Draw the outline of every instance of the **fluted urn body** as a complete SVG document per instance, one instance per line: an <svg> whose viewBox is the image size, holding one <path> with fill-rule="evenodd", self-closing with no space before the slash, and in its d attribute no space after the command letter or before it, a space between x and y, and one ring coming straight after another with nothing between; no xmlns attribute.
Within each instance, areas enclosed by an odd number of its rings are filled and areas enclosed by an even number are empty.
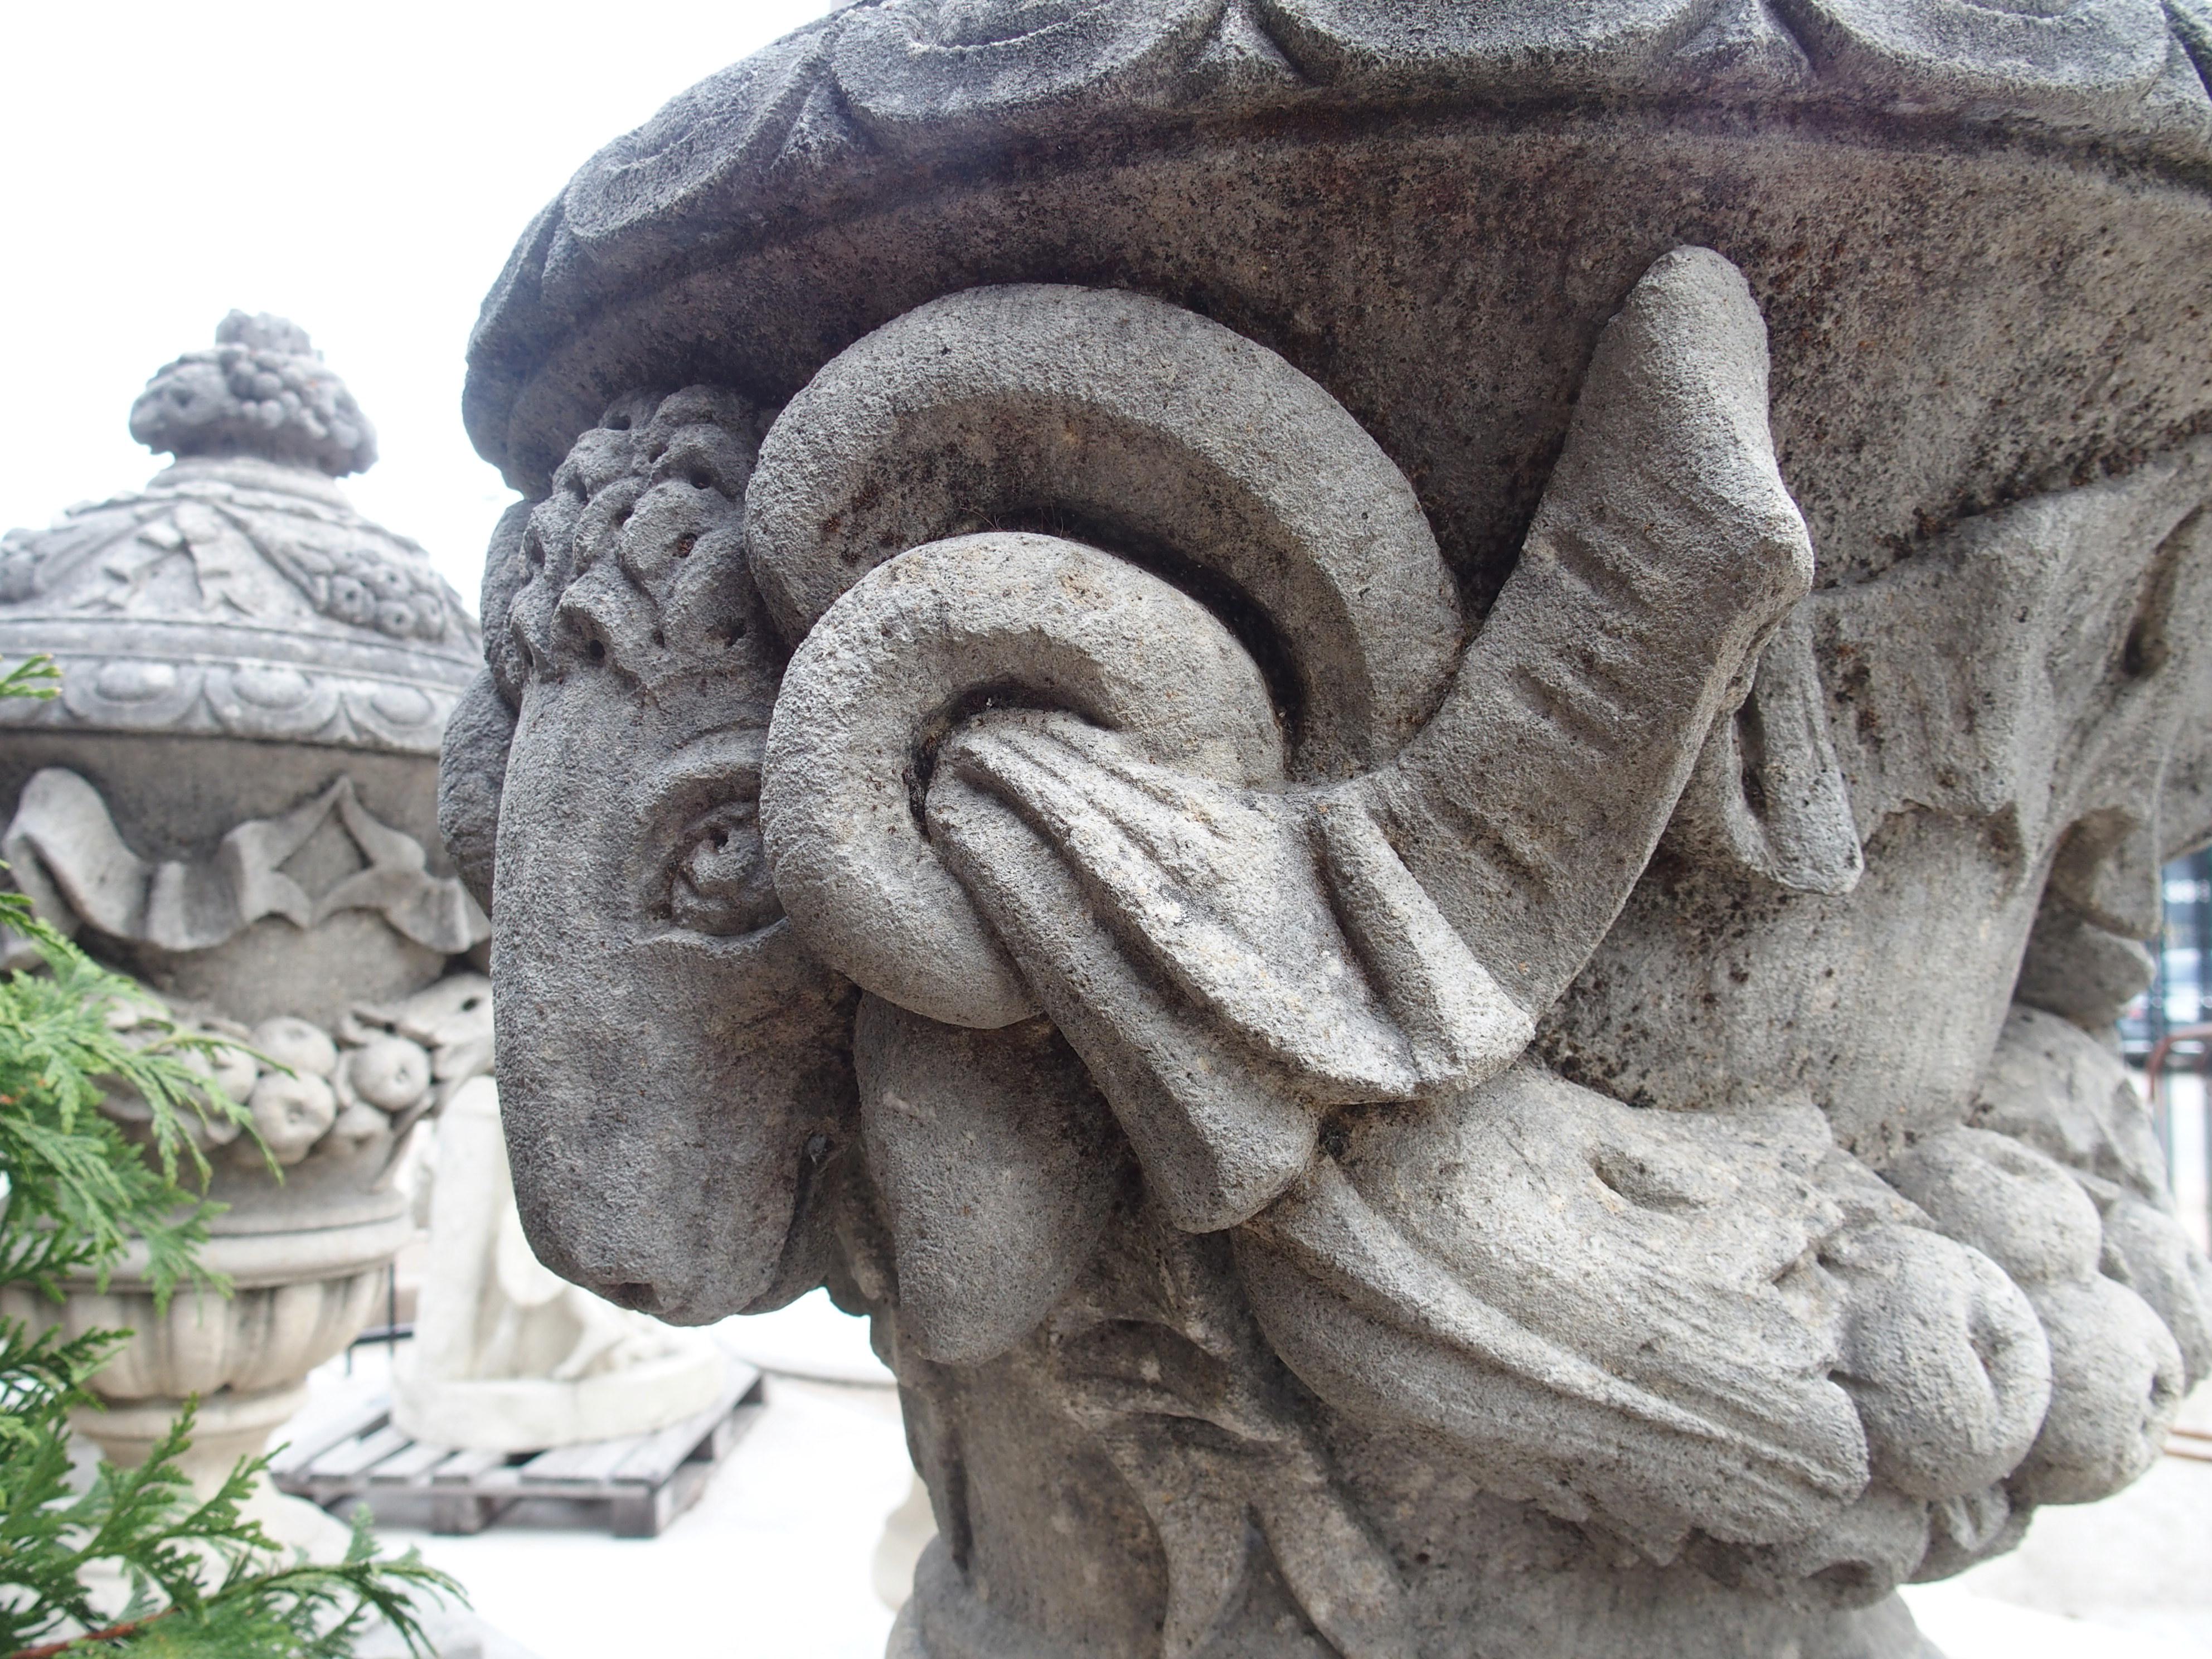
<svg viewBox="0 0 2212 1659"><path fill-rule="evenodd" d="M679 1323L773 1307L817 1284L875 1322L939 1522L891 1650L922 1656L1908 1656L1927 1650L1893 1590L2010 1548L2041 1504L2094 1502L2141 1474L2212 1352L2206 1287L2111 1027L2146 975L2160 862L2212 836L2212 27L2185 3L1680 0L1508 8L1340 0L893 0L841 11L696 88L587 163L518 245L471 343L471 432L523 493L487 559L484 670L450 726L441 784L447 845L492 918L501 1100L520 1212L539 1257L582 1285Z"/></svg>
<svg viewBox="0 0 2212 1659"><path fill-rule="evenodd" d="M165 1431L188 1395L200 1401L193 1477L213 1483L301 1407L307 1372L343 1350L384 1303L386 1269L412 1230L399 1160L416 1122L490 1057L488 988L469 964L487 924L453 876L434 831L435 747L477 646L476 626L418 547L354 513L334 481L375 458L369 425L301 331L277 319L232 314L211 350L191 353L157 374L131 412L133 434L176 459L141 489L71 508L44 532L11 532L0 545L0 656L52 655L63 676L54 701L10 703L0 718L0 788L9 875L46 918L145 988L146 1008L118 1010L118 1020L171 1019L250 1046L216 1066L215 1084L250 1107L261 1144L226 1125L200 1133L220 1213L202 1261L235 1287L230 1298L185 1292L161 1306L132 1258L100 1285L77 1285L58 1312L22 1297L11 1313L135 1334L92 1385L108 1406L82 1425L112 1457L132 1462ZM257 1500L280 1539L326 1544L338 1529L311 1508L264 1494ZM133 1097L107 1104L127 1126L145 1115Z"/></svg>

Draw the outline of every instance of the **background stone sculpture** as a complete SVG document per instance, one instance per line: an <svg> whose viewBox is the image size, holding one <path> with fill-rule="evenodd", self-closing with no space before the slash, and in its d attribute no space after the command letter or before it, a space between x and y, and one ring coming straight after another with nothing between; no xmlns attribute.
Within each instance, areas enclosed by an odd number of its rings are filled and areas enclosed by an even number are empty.
<svg viewBox="0 0 2212 1659"><path fill-rule="evenodd" d="M215 1081L251 1109L267 1152L221 1125L203 1133L222 1212L204 1260L238 1287L233 1299L182 1295L161 1308L131 1264L106 1287L76 1286L60 1310L32 1302L14 1316L137 1334L94 1383L108 1405L82 1425L113 1460L137 1462L192 1393L201 1400L191 1470L210 1488L304 1404L306 1373L343 1349L383 1305L386 1268L413 1229L396 1175L410 1133L440 1102L491 1064L488 982L466 969L488 931L432 832L432 755L477 641L474 626L419 550L353 514L331 480L374 460L369 426L300 329L279 319L231 314L213 351L191 354L158 374L132 412L133 434L179 458L143 490L72 509L44 532L11 532L0 544L0 657L52 652L64 672L58 701L11 706L0 737L0 790L10 815L0 851L41 915L148 987L146 1012L248 1044L270 1064L234 1055ZM264 1490L254 1500L274 1537L319 1549L343 1549L346 1528L310 1506ZM430 1029L464 1004L476 1006L481 1033ZM126 1125L146 1115L134 1098L107 1103Z"/></svg>
<svg viewBox="0 0 2212 1659"><path fill-rule="evenodd" d="M471 429L532 498L495 537L484 590L488 665L448 735L441 823L494 924L502 1095L525 1227L557 1271L678 1323L775 1305L818 1281L873 1320L939 1517L894 1653L1909 1655L1923 1648L1891 1589L2007 1548L2039 1503L2090 1501L2140 1474L2207 1352L2206 1272L2172 1218L2144 1115L2106 1044L2138 975L2160 860L2212 836L2201 346L2208 99L2192 13L2087 4L2033 17L1966 7L1632 7L1504 16L1331 3L915 3L842 13L696 89L591 164L524 239L475 342Z"/></svg>
<svg viewBox="0 0 2212 1659"><path fill-rule="evenodd" d="M415 1340L396 1360L392 1413L395 1425L421 1444L490 1450L527 1451L650 1433L710 1408L726 1385L729 1367L712 1341L618 1309L549 1273L531 1254L517 1217L493 1082L478 1075L456 1093L439 1115L429 1216L430 1261L418 1297ZM485 985L483 1018L488 1039L491 1008Z"/></svg>
<svg viewBox="0 0 2212 1659"><path fill-rule="evenodd" d="M429 756L469 666L476 630L416 548L355 518L327 481L374 460L369 424L295 325L233 313L212 351L189 354L156 375L131 412L134 435L179 458L144 491L72 511L43 535L10 534L5 557L14 603L0 613L0 653L59 649L64 695L0 735L0 775L15 793L0 854L41 915L149 984L144 1013L243 1042L270 1064L234 1057L216 1080L251 1109L264 1152L223 1125L203 1128L222 1203L210 1263L240 1286L233 1302L186 1296L161 1309L129 1271L108 1290L77 1286L58 1316L74 1329L131 1328L139 1334L97 1382L110 1407L84 1425L112 1457L131 1462L169 1425L185 1393L203 1395L191 1468L210 1488L304 1403L302 1379L384 1310L385 1269L415 1230L401 1158L412 1132L434 1112L456 1120L440 1137L430 1255L413 1350L395 1389L394 1416L417 1437L445 1445L521 1450L653 1431L711 1405L726 1370L714 1346L629 1315L548 1275L522 1244L498 1133L490 982L477 971L486 920L426 834L434 796ZM339 1550L346 1529L306 1505L267 1492L256 1498L279 1539ZM118 1097L107 1109L125 1123L145 1120L140 1103Z"/></svg>

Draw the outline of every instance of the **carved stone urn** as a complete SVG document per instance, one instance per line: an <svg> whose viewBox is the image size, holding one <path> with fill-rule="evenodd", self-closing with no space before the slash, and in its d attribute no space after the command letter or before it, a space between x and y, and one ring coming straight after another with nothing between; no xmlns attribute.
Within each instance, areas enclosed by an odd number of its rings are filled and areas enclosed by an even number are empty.
<svg viewBox="0 0 2212 1659"><path fill-rule="evenodd" d="M680 1324L773 1307L818 1284L874 1322L939 1523L890 1645L898 1659L1773 1656L1887 1659L1929 1653L1893 1590L2010 1548L2041 1504L2093 1502L2140 1475L2212 1352L2206 1289L2110 1028L2146 971L2160 861L2212 836L2212 104L2195 0L1629 0L1504 8L1416 0L890 0L842 10L692 89L590 161L525 234L477 328L466 408L476 444L524 494L488 555L484 672L448 728L441 826L492 922L500 1090L520 1214L538 1256L579 1284Z"/></svg>
<svg viewBox="0 0 2212 1659"><path fill-rule="evenodd" d="M133 435L176 460L141 490L70 509L49 528L0 540L0 657L51 653L63 672L58 700L0 705L0 853L42 915L145 987L149 1012L246 1042L274 1066L234 1056L214 1080L249 1107L268 1154L234 1131L203 1135L220 1214L203 1262L236 1286L229 1300L185 1292L157 1307L139 1261L126 1261L105 1287L76 1285L61 1309L18 1297L10 1314L136 1334L93 1384L108 1407L79 1425L117 1462L139 1460L191 1394L201 1402L190 1473L211 1486L300 1408L307 1372L344 1349L381 1304L385 1270L411 1231L398 1161L415 1123L490 1060L489 987L467 960L487 933L483 914L453 877L434 831L435 747L477 648L476 627L419 548L358 516L333 482L374 460L372 428L301 331L279 319L232 313L210 350L191 353L157 374L131 413ZM343 1528L311 1506L263 1491L254 1503L279 1540L317 1547L343 1541ZM126 1124L146 1115L135 1097L107 1103Z"/></svg>

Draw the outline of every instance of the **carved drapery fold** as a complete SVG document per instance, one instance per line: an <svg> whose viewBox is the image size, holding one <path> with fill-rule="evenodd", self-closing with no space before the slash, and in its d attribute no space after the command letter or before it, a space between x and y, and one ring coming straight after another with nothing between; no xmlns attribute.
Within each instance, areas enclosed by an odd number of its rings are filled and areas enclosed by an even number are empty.
<svg viewBox="0 0 2212 1659"><path fill-rule="evenodd" d="M434 950L459 954L487 937L489 922L457 879L430 875L422 844L378 821L358 803L350 778L341 776L319 794L279 817L241 823L225 834L214 854L201 860L144 860L125 842L96 787L75 772L48 768L30 778L0 845L12 876L46 920L70 933L86 924L112 937L173 951L202 951L222 944L264 917L280 916L305 931L343 909L373 910L407 939ZM357 848L365 866L313 896L282 866L333 818Z"/></svg>

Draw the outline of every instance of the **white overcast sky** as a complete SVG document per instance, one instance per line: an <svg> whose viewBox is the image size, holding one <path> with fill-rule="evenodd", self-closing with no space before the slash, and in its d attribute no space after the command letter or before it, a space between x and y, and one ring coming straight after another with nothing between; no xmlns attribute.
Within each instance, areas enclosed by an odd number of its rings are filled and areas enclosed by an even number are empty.
<svg viewBox="0 0 2212 1659"><path fill-rule="evenodd" d="M138 485L161 464L128 437L127 410L149 374L183 351L211 344L214 325L232 307L283 313L307 328L379 430L380 463L343 485L362 511L423 544L473 607L486 533L512 495L467 445L459 416L465 343L481 299L529 220L590 154L695 82L830 9L833 0L643 0L635 4L388 0L365 4L0 0L0 324L9 333L0 391L0 527L44 525L67 505Z"/></svg>

